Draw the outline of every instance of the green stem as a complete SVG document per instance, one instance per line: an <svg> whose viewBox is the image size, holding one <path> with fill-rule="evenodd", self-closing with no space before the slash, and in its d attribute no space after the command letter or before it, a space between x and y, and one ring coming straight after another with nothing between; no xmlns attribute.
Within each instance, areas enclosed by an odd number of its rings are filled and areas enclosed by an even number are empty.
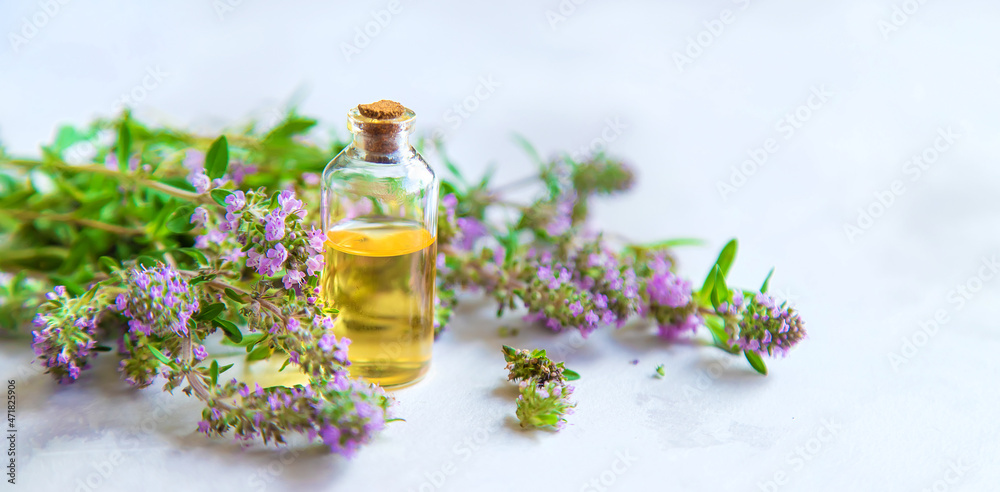
<svg viewBox="0 0 1000 492"><path fill-rule="evenodd" d="M0 162L0 164L6 164L27 169L32 169L40 167L47 167L66 172L82 172L109 176L124 182L130 182L179 198L199 204L215 204L214 200L207 194L201 194L181 189L153 180L142 178L132 174L110 169L102 165L95 164L79 165L70 165L59 161L46 163L41 161L22 159L13 159Z"/></svg>
<svg viewBox="0 0 1000 492"><path fill-rule="evenodd" d="M130 228L89 219L76 217L71 214L57 214L43 213L27 210L23 210L3 209L3 212L21 220L35 220L39 219L60 222L74 223L83 226L106 231L121 235L143 235L146 231L135 228Z"/></svg>
<svg viewBox="0 0 1000 492"><path fill-rule="evenodd" d="M241 288L215 280L212 280L204 283L207 287L212 287L223 292L227 289L231 289L238 294L245 295L249 298L254 300L260 304L264 308L272 312L277 318L287 321L287 319L282 313L280 308L271 302L259 297L255 298L253 294ZM185 271L181 271L181 273L185 273Z"/></svg>
<svg viewBox="0 0 1000 492"><path fill-rule="evenodd" d="M9 250L3 251L3 257L0 261L18 261L43 256L67 258L69 254L69 250L61 247L52 246L48 247L34 248L29 248L17 250Z"/></svg>

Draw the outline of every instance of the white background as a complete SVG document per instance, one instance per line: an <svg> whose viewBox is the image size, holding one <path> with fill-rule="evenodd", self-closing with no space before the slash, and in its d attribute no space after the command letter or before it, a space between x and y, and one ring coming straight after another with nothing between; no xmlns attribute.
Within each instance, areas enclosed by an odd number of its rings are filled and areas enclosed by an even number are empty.
<svg viewBox="0 0 1000 492"><path fill-rule="evenodd" d="M20 428L18 490L603 490L586 483L617 490L992 490L999 479L997 281L983 264L998 255L1000 69L997 2L927 0L911 15L893 14L901 0L818 2L786 1L564 2L565 19L552 24L546 12L559 12L558 1L408 2L353 56L343 52L387 2L269 2L249 0L222 12L209 0L162 2L70 1L49 19L36 1L3 1L0 12L0 138L11 152L33 155L57 125L110 115L124 93L143 95L131 102L140 118L210 131L284 108L290 100L342 136L345 111L354 104L392 97L417 111L421 131L443 130L455 160L474 174L496 161L500 183L530 174L530 162L509 136L523 133L546 155L588 146L617 118L625 128L607 142L608 150L636 165L640 177L633 194L598 204L595 224L638 240L703 237L710 246L681 250L681 272L700 281L721 245L732 236L742 242L730 283L755 288L772 265L777 268L772 285L802 311L810 336L787 359L770 361L771 375L759 378L744 362L707 349L661 344L646 329L604 330L577 348L574 337L526 327L516 339L498 339L497 326L518 323L517 315L497 321L487 303L468 303L436 349L434 369L427 381L396 393L405 423L396 423L350 461L307 447L286 455L257 445L244 451L226 439L209 440L193 432L200 411L196 401L151 389L137 393L114 381L115 363L107 357L76 385L62 389L38 374L23 346L0 346L0 375L17 378ZM513 393L505 382L499 343L549 348L585 376L577 384L578 411L560 433L522 432L515 423ZM731 194L718 188L770 137L778 149ZM46 22L25 44L12 40L33 17ZM881 208L875 195L897 182L906 191ZM940 311L949 321L928 335L918 326ZM850 236L844 225L858 226L860 207L880 215ZM801 125L790 135L775 124L796 111ZM139 91L148 69L167 74L153 88ZM495 90L475 99L480 80L495 80ZM931 162L916 178L914 156L926 153ZM815 88L833 95L803 110ZM465 118L448 117L457 104L476 108ZM946 145L936 137L950 129L959 139ZM958 285L975 290L959 302ZM666 378L650 377L662 362ZM676 62L690 48L691 62Z"/></svg>

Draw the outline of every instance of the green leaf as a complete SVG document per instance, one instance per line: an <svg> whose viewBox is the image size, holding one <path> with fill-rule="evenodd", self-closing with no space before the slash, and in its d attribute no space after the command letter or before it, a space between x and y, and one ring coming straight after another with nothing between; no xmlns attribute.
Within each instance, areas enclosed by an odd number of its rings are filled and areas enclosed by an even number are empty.
<svg viewBox="0 0 1000 492"><path fill-rule="evenodd" d="M486 171L484 173L482 178L477 186L477 188L485 190L489 187L489 184L493 177L496 171L497 166L493 163L488 164Z"/></svg>
<svg viewBox="0 0 1000 492"><path fill-rule="evenodd" d="M227 320L217 318L212 320L212 325L223 330L225 333L226 338L235 343L240 343L243 338L242 334L237 325Z"/></svg>
<svg viewBox="0 0 1000 492"><path fill-rule="evenodd" d="M131 150L131 135L129 127L129 115L126 113L121 122L118 129L118 138L116 146L116 153L118 161L118 165L119 171L126 172L128 169L128 161Z"/></svg>
<svg viewBox="0 0 1000 492"><path fill-rule="evenodd" d="M227 138L223 135L214 141L207 152L205 159L205 173L212 179L217 179L222 177L227 172L229 157Z"/></svg>
<svg viewBox="0 0 1000 492"><path fill-rule="evenodd" d="M223 366L219 369L219 373L221 374L226 372L227 371L231 368L232 368L234 364L228 364L224 366Z"/></svg>
<svg viewBox="0 0 1000 492"><path fill-rule="evenodd" d="M265 338L266 334L260 333L252 333L243 337L242 341L235 345L249 347L248 352L253 349L251 348L264 338Z"/></svg>
<svg viewBox="0 0 1000 492"><path fill-rule="evenodd" d="M512 226L508 228L508 232L505 236L497 238L505 250L504 261L504 265L509 264L512 260L519 247L520 234L516 227Z"/></svg>
<svg viewBox="0 0 1000 492"><path fill-rule="evenodd" d="M146 346L156 359L165 364L169 366L174 366L173 362L169 358L153 345L147 344Z"/></svg>
<svg viewBox="0 0 1000 492"><path fill-rule="evenodd" d="M728 274L736 255L737 249L737 240L733 239L725 245L716 261L711 268L699 293L702 301L708 301L712 293L716 266L720 269L724 277Z"/></svg>
<svg viewBox="0 0 1000 492"><path fill-rule="evenodd" d="M77 271L84 259L89 255L91 243L83 234L75 239L68 256L63 262L58 271L59 274L66 275L70 275Z"/></svg>
<svg viewBox="0 0 1000 492"><path fill-rule="evenodd" d="M713 315L705 317L706 325L713 337L716 344L723 347L728 347L728 335L725 330L724 323L720 317Z"/></svg>
<svg viewBox="0 0 1000 492"><path fill-rule="evenodd" d="M196 261L203 265L208 265L210 262L207 256L200 250L196 248L186 247L184 248L178 248L173 251L175 251L186 254L192 258Z"/></svg>
<svg viewBox="0 0 1000 492"><path fill-rule="evenodd" d="M270 357L273 352L273 348L265 345L263 345L258 347L251 352L246 356L246 361L253 361L266 359Z"/></svg>
<svg viewBox="0 0 1000 492"><path fill-rule="evenodd" d="M97 345L93 350L100 352L108 352L112 351L112 348L107 346L101 345Z"/></svg>
<svg viewBox="0 0 1000 492"><path fill-rule="evenodd" d="M195 228L196 224L192 223L191 217L195 208L187 204L176 209L169 218L166 223L166 228L170 231L176 233L185 233L190 231Z"/></svg>
<svg viewBox="0 0 1000 492"><path fill-rule="evenodd" d="M216 203L224 207L226 206L225 199L232 194L232 191L223 189L215 189L210 191L210 195Z"/></svg>
<svg viewBox="0 0 1000 492"><path fill-rule="evenodd" d="M219 373L219 365L217 360L213 360L210 368L209 372L211 379L212 385L215 386L217 385Z"/></svg>
<svg viewBox="0 0 1000 492"><path fill-rule="evenodd" d="M121 268L121 267L118 261L108 256L102 256L98 258L99 264L105 267L105 271L108 273L112 273L116 271Z"/></svg>
<svg viewBox="0 0 1000 492"><path fill-rule="evenodd" d="M744 351L744 354L747 360L754 369L759 373L766 376L767 374L767 369L766 365L760 355L755 352L749 351Z"/></svg>
<svg viewBox="0 0 1000 492"><path fill-rule="evenodd" d="M136 262L142 266L153 267L160 263L159 260L147 255L141 255L136 258Z"/></svg>
<svg viewBox="0 0 1000 492"><path fill-rule="evenodd" d="M512 347L506 345L502 345L502 350L506 362L511 362L513 361L517 351Z"/></svg>
<svg viewBox="0 0 1000 492"><path fill-rule="evenodd" d="M245 302L244 296L240 295L230 288L226 288L225 293L226 297L237 302L241 303Z"/></svg>
<svg viewBox="0 0 1000 492"><path fill-rule="evenodd" d="M766 293L769 287L769 283L774 272L773 266L770 270L763 283L760 292L762 293Z"/></svg>
<svg viewBox="0 0 1000 492"><path fill-rule="evenodd" d="M189 281L189 285L196 285L214 280L217 275L213 274L209 274L207 275L200 275L193 278Z"/></svg>
<svg viewBox="0 0 1000 492"><path fill-rule="evenodd" d="M564 375L567 381L572 381L580 379L580 374L575 371L568 369L564 369L563 371L563 375Z"/></svg>
<svg viewBox="0 0 1000 492"><path fill-rule="evenodd" d="M72 296L79 297L88 291L69 277L58 275L51 275L50 278L56 285L63 285Z"/></svg>
<svg viewBox="0 0 1000 492"><path fill-rule="evenodd" d="M732 296L726 284L726 280L720 266L717 265L715 269L715 278L713 282L711 297L711 301L714 308L718 308L722 302L729 302Z"/></svg>
<svg viewBox="0 0 1000 492"><path fill-rule="evenodd" d="M213 303L202 309L193 318L197 321L206 321L214 319L225 310L225 304L220 302L218 303Z"/></svg>
<svg viewBox="0 0 1000 492"><path fill-rule="evenodd" d="M544 160L542 159L540 155L534 147L526 138L519 134L514 134L513 137L516 142L522 147L529 156L534 163L538 165L544 164Z"/></svg>
<svg viewBox="0 0 1000 492"><path fill-rule="evenodd" d="M265 137L263 143L266 145L274 145L287 140L296 135L308 132L311 128L317 124L316 120L299 116L290 113L283 122L271 130Z"/></svg>
<svg viewBox="0 0 1000 492"><path fill-rule="evenodd" d="M657 249L684 246L702 246L705 244L705 240L694 238L674 238L665 240L664 240L630 246L634 248L649 249Z"/></svg>
<svg viewBox="0 0 1000 492"><path fill-rule="evenodd" d="M159 208L158 212L154 218L146 224L145 229L149 235L157 235L163 225L164 226L173 209L171 206L164 206Z"/></svg>

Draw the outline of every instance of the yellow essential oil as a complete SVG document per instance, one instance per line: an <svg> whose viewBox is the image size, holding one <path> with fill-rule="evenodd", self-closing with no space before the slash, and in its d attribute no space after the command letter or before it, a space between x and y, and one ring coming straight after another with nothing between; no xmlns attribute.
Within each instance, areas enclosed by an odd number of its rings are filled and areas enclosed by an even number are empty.
<svg viewBox="0 0 1000 492"><path fill-rule="evenodd" d="M432 355L434 310L434 281L436 266L436 237L415 220L380 217L365 217L340 222L329 230L325 250L326 263L321 285L324 300L340 311L334 326L335 335L352 339L349 352L351 375L389 386L412 382L422 377L428 369Z"/></svg>

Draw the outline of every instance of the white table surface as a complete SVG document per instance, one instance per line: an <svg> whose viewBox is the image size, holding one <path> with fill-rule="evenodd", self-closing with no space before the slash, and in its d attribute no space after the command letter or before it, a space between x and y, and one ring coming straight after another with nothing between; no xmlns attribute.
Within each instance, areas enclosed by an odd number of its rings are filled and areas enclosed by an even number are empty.
<svg viewBox="0 0 1000 492"><path fill-rule="evenodd" d="M348 106L385 97L399 100L418 111L420 130L443 130L455 160L475 173L498 161L501 182L529 174L528 160L509 137L513 131L530 137L545 154L590 145L615 118L626 127L607 146L637 166L640 177L633 194L598 204L594 224L640 240L701 236L712 246L681 251L681 270L700 281L721 244L734 235L742 244L730 283L756 287L771 266L778 267L772 285L799 307L810 335L787 359L770 361L771 375L759 378L740 360L709 349L665 345L643 330L602 330L580 346L573 336L524 327L515 339L499 339L497 326L518 323L518 315L495 321L489 306L472 298L436 347L432 374L418 385L396 392L402 417L351 461L306 448L283 454L260 445L244 451L227 439L209 440L194 432L199 402L151 389L137 392L114 380L114 362L106 356L75 386L59 387L38 373L24 347L0 346L0 377L17 379L19 440L18 486L0 488L38 491L195 490L564 491L607 490L995 490L1000 474L997 302L1000 284L982 263L999 255L1000 105L1000 3L983 1L926 1L900 25L888 24L901 0L809 2L787 0L563 3L567 18L551 27L546 12L560 8L557 2L400 2L382 31L349 61L341 50L387 1L342 5L244 0L220 17L215 9L220 2L68 2L25 44L0 46L0 139L12 152L33 153L60 122L79 123L110 113L116 100L142 83L148 69L161 73L134 107L139 117L209 130L253 116L267 117L300 93L300 110L339 132ZM515 425L513 391L505 382L499 344L549 348L584 376L577 386L578 410L561 433L523 432ZM716 186L769 138L778 149L738 190L723 199ZM844 228L898 179L904 192L860 235L849 238ZM20 33L26 16L42 18L37 1L0 3L0 33ZM715 19L727 19L721 34L700 34L708 47L680 70L674 58ZM915 180L913 156L934 146L938 131L960 134ZM481 89L476 109L457 126L448 109L474 95L481 79L498 84L492 92ZM939 313L949 321L926 337L918 324ZM792 133L775 123L796 110L805 121ZM814 88L832 94L804 111ZM957 285L977 289L959 303ZM651 378L656 364L665 364L666 378ZM922 344L903 355L905 340Z"/></svg>

